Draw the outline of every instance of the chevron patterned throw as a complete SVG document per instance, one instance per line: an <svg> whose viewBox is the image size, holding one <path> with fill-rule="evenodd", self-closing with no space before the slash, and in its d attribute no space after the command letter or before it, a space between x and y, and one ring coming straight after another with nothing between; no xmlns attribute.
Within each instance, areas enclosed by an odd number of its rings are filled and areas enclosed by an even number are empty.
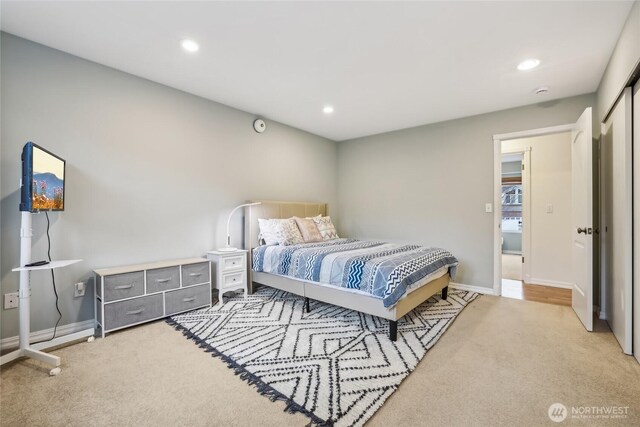
<svg viewBox="0 0 640 427"><path fill-rule="evenodd" d="M361 426L366 422L414 369L425 354L439 339L463 308L479 295L472 292L450 289L447 301L434 296L398 321L398 341L393 343L388 337L388 321L376 317L312 300L310 313L304 312L304 298L265 286L246 298L233 297L220 308L214 307L190 312L172 317L168 322L213 355L222 359L244 380L256 387L260 393L272 399L285 401L289 412L300 412L308 416L315 425L340 426Z"/></svg>
<svg viewBox="0 0 640 427"><path fill-rule="evenodd" d="M438 248L341 238L327 241L286 246L282 245L262 245L253 249L252 260L252 267L254 271L288 276L343 288L356 289L381 299L385 307L393 307L409 290L429 281L430 276L446 270L453 281L459 261L448 251Z"/></svg>

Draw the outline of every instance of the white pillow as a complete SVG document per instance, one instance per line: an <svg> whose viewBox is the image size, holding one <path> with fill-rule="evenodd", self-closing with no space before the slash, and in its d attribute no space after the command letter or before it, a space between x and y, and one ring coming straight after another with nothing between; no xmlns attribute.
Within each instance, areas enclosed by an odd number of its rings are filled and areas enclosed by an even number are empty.
<svg viewBox="0 0 640 427"><path fill-rule="evenodd" d="M260 240L264 240L265 245L288 245L304 243L304 240L293 217L286 219L258 219L258 223L260 231L258 238Z"/></svg>
<svg viewBox="0 0 640 427"><path fill-rule="evenodd" d="M263 239L266 245L274 245L278 244L278 240L276 236L275 229L276 224L282 220L278 219L262 219L258 218L258 223L260 231L258 237L259 241Z"/></svg>
<svg viewBox="0 0 640 427"><path fill-rule="evenodd" d="M317 216L312 218L318 228L323 240L327 240L338 239L339 237L336 231L335 227L332 222L330 216L323 217Z"/></svg>
<svg viewBox="0 0 640 427"><path fill-rule="evenodd" d="M278 221L274 228L274 232L279 245L292 245L304 243L304 241L301 233L294 218L291 218Z"/></svg>

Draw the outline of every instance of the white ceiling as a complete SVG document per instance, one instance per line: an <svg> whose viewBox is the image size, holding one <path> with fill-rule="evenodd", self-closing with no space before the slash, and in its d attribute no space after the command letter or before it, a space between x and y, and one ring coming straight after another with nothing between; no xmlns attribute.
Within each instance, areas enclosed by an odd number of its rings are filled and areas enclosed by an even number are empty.
<svg viewBox="0 0 640 427"><path fill-rule="evenodd" d="M343 140L595 91L633 2L524 2L180 2L0 2L2 30L69 53L334 140ZM526 72L516 70L517 63L530 56L542 60L540 68ZM200 44L200 51L189 55L179 46L183 38L192 38ZM534 95L533 90L542 84L550 87L548 95ZM333 115L325 115L321 109L329 103L335 107Z"/></svg>

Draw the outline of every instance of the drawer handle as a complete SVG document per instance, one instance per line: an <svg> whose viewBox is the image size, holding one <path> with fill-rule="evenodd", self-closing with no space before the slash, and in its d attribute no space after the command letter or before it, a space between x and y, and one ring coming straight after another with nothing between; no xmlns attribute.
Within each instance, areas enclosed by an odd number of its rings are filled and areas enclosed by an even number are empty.
<svg viewBox="0 0 640 427"><path fill-rule="evenodd" d="M195 300L195 297L191 297L189 298L185 298L184 297L183 302L191 302Z"/></svg>
<svg viewBox="0 0 640 427"><path fill-rule="evenodd" d="M236 280L237 282L237 278L233 278L234 283Z"/></svg>
<svg viewBox="0 0 640 427"><path fill-rule="evenodd" d="M159 283L165 283L170 281L171 279L172 278L168 278L164 279L156 279L156 282Z"/></svg>
<svg viewBox="0 0 640 427"><path fill-rule="evenodd" d="M129 284L127 285L123 285L115 286L114 289L115 290L131 289L133 286L133 284Z"/></svg>
<svg viewBox="0 0 640 427"><path fill-rule="evenodd" d="M202 276L201 275L201 273L190 273L189 276L194 277Z"/></svg>
<svg viewBox="0 0 640 427"><path fill-rule="evenodd" d="M126 315L134 315L141 314L144 310L144 308L141 308L137 310L128 311L127 310Z"/></svg>

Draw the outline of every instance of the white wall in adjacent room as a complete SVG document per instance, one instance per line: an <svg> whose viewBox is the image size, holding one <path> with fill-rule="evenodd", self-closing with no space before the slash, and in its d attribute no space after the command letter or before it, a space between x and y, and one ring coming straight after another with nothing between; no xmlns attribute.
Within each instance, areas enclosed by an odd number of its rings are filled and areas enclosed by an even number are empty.
<svg viewBox="0 0 640 427"><path fill-rule="evenodd" d="M572 282L572 252L571 239L572 235L571 214L571 135L567 132L558 134L504 141L502 145L503 150L509 150L530 148L530 189L531 211L529 228L531 249L528 262L530 267L530 282L536 284L558 285L570 287ZM546 211L550 204L552 208L552 214Z"/></svg>

